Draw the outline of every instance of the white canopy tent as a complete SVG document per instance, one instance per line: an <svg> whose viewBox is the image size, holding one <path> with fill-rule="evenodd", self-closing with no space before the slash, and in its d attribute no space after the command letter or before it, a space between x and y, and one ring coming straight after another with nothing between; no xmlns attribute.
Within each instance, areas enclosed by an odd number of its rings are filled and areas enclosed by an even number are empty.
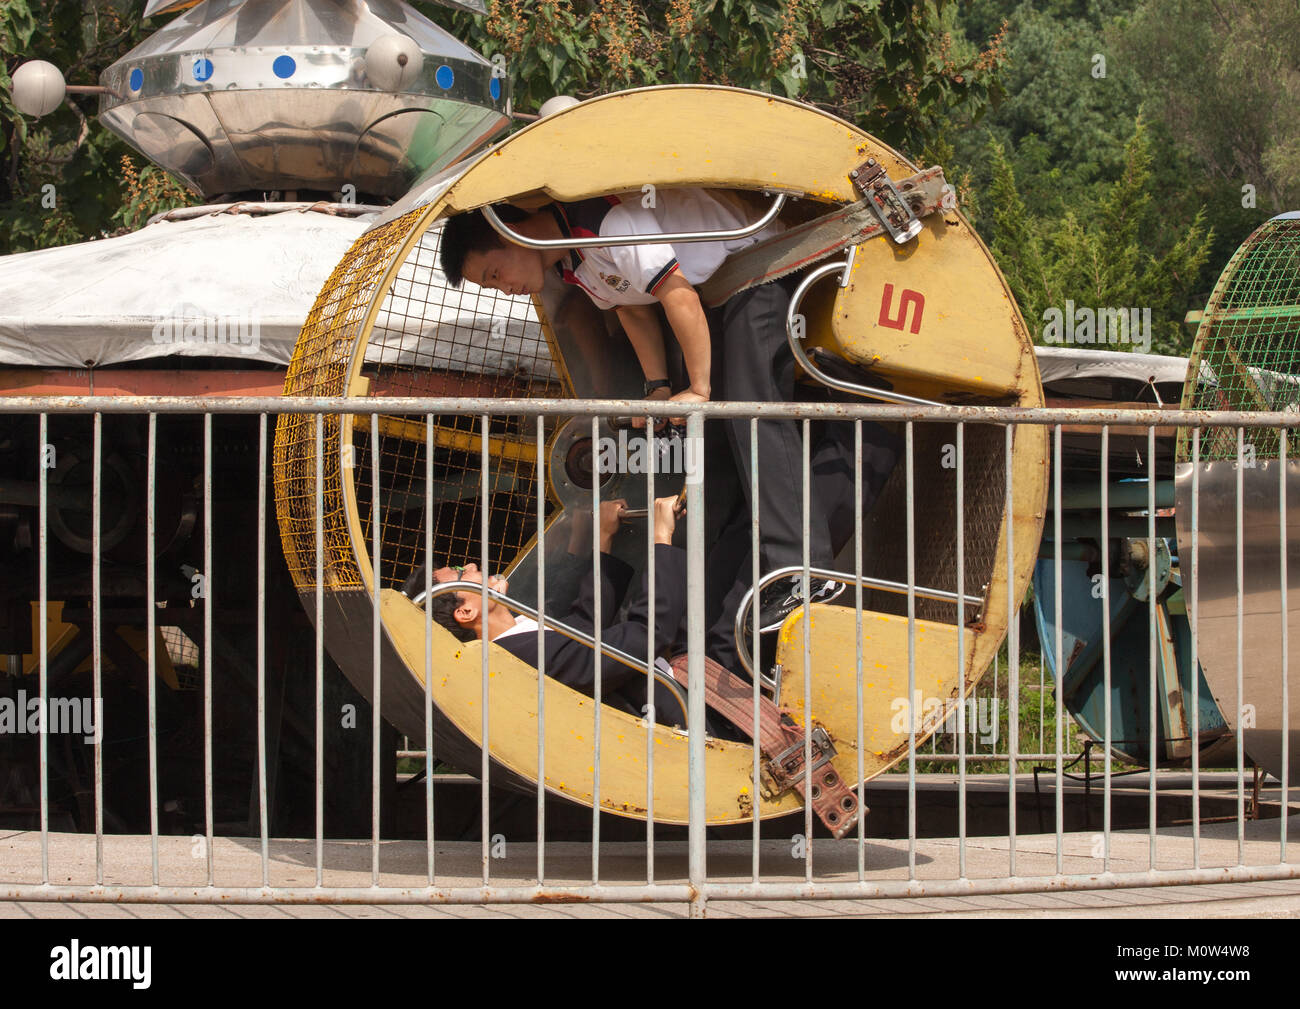
<svg viewBox="0 0 1300 1009"><path fill-rule="evenodd" d="M0 258L0 366L86 368L180 356L213 357L287 365L305 318L338 261L374 220L374 214L346 217L292 209L270 214L216 213L180 220L162 220L127 235ZM434 249L422 250L400 277L378 323L382 334L371 343L370 359L405 364L404 344L434 329L439 366L482 374L513 373L525 361L545 379L554 373L529 298L510 298L466 284L458 291L450 290L434 264ZM405 304L412 286L440 291L439 307L422 304L418 312Z"/></svg>

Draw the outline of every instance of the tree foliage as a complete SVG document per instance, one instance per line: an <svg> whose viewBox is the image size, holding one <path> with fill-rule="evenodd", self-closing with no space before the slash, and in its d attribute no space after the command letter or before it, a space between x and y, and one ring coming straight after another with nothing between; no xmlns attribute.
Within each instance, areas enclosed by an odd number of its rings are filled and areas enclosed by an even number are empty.
<svg viewBox="0 0 1300 1009"><path fill-rule="evenodd" d="M1000 94L997 76L1001 56L995 46L978 51L955 47L949 26L956 0L660 0L656 3L627 0L490 0L487 19L428 6L426 12L489 57L499 53L507 58L516 109L531 112L556 93L585 98L615 90L669 83L703 83L745 87L806 101L851 121L917 157L953 124L975 121Z"/></svg>
<svg viewBox="0 0 1300 1009"><path fill-rule="evenodd" d="M1295 208L1300 200L1300 6L1295 0L1255 0L1247 4L1231 4L1213 0L1148 0L1140 5L1120 38L1124 51L1141 61L1152 105L1176 136L1182 137L1205 173L1236 186L1251 185L1274 213Z"/></svg>
<svg viewBox="0 0 1300 1009"><path fill-rule="evenodd" d="M21 115L13 105L11 73L28 59L45 59L61 69L69 84L97 84L99 73L154 30L150 23L140 21L141 4L132 0L90 0L77 4L28 0L5 0L0 11L0 254L82 241L134 222L119 213L124 201L132 200L131 181L122 171L123 160L132 149L100 124L95 116L97 101L93 96L69 96L57 110L37 122ZM155 201L136 207L136 217L197 199L155 166L146 166L141 177Z"/></svg>
<svg viewBox="0 0 1300 1009"><path fill-rule="evenodd" d="M1002 147L993 141L988 154L994 177L990 197L994 252L1033 332L1051 309L1064 310L1067 301L1088 309L1150 308L1153 352L1177 353L1185 348L1186 336L1181 323L1187 296L1209 254L1212 239L1201 212L1177 232L1167 247L1152 247L1153 218L1161 212L1153 184L1151 147L1146 127L1139 119L1123 153L1123 170L1092 205L1068 209L1058 219L1031 216L1019 193L1013 169Z"/></svg>

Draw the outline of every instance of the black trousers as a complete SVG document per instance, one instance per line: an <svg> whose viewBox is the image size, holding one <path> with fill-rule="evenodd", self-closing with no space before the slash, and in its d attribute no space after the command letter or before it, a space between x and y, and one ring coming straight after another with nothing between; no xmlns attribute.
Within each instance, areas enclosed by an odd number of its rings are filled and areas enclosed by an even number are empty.
<svg viewBox="0 0 1300 1009"><path fill-rule="evenodd" d="M741 672L735 652L734 618L752 579L752 443L749 419L713 421L706 428L706 541L711 547L706 564L711 582L706 608L708 654L727 668ZM743 291L709 314L712 343L712 398L721 401L789 402L794 400L796 365L784 331L790 296L800 279L797 275ZM803 564L803 422L799 420L758 420L757 441L760 577L775 568ZM852 427L846 423L810 424L809 565L829 569L837 551L852 536L854 487ZM879 425L865 424L863 442L863 511L870 509L898 459L898 440Z"/></svg>
<svg viewBox="0 0 1300 1009"><path fill-rule="evenodd" d="M795 398L795 362L786 337L786 316L791 294L798 281L797 275L740 292L710 314L712 341L712 399L719 401L789 402ZM763 570L802 563L802 421L789 419L760 419L757 424L758 500L761 533L760 550ZM738 519L730 513L738 507L744 511L739 518L748 531L752 502L752 449L749 419L730 419L713 423L720 427L733 465L727 474L717 433L705 446L707 462L715 470L714 499L720 501L718 514L709 503L709 513L722 523L718 532ZM827 566L833 557L828 527L814 499L810 524L810 562L815 566Z"/></svg>

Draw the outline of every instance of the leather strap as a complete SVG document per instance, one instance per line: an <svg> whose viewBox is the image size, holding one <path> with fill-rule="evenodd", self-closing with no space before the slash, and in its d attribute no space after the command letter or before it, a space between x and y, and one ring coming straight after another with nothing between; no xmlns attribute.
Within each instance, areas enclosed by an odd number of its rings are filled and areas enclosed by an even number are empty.
<svg viewBox="0 0 1300 1009"><path fill-rule="evenodd" d="M856 793L848 787L829 761L835 750L823 729L813 729L813 766L804 780L805 734L803 728L764 695L759 695L759 722L756 733L753 720L753 687L710 658L705 657L706 704L752 737L756 736L762 753L766 757L764 783L776 795L792 788L807 801L806 786L810 789L813 811L838 840L856 824L861 813ZM674 677L684 688L687 684L687 654L674 657L670 664Z"/></svg>
<svg viewBox="0 0 1300 1009"><path fill-rule="evenodd" d="M708 280L697 287L702 302L708 307L717 307L741 291L780 278L828 257L845 248L885 234L885 228L869 200L865 198L855 203L841 206L818 218L789 228L766 240L746 247L730 255ZM919 218L943 209L945 181L941 167L931 167L898 182L897 187Z"/></svg>

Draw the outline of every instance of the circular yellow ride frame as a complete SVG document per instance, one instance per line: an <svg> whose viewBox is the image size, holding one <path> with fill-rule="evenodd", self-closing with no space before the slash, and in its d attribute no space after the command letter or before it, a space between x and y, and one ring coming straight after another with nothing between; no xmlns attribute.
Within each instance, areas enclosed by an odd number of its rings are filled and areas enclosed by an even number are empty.
<svg viewBox="0 0 1300 1009"><path fill-rule="evenodd" d="M658 185L796 192L825 207L858 201L848 173L873 156L896 182L917 172L915 166L852 125L793 101L726 87L671 86L618 93L587 101L529 126L467 165L423 205L385 221L361 237L329 278L303 328L288 373L285 395L356 396L358 414L322 419L311 415L285 416L278 425L274 456L277 511L287 560L308 613L315 619L320 564L325 642L331 654L365 696L372 697L374 585L368 520L357 482L368 461L355 439L372 424L363 401L379 393L361 373L378 319L392 317L395 297L406 297L423 236L444 216L489 204L547 197L565 202ZM1021 600L1038 550L1047 490L1047 433L1040 426L1021 426L1009 442L1003 426L914 424L916 584L955 589L956 473L951 460L959 436L964 450L965 591L983 600L959 616L953 604L918 601L914 643L916 705L908 705L909 627L900 596L869 593L862 619L863 719L856 725L857 623L853 607L818 605L811 612L812 723L827 729L838 751L833 764L847 782L858 781L859 737L865 779L880 773L907 754L909 713L923 739L936 725L920 717L967 695L994 658L1008 627L1008 600ZM897 391L950 403L1041 406L1042 392L1030 340L1005 281L971 225L954 209L925 217L923 232L903 247L882 236L859 245L848 286L818 285L805 302L810 344L820 345L888 380ZM600 807L618 814L644 818L647 805L647 732L653 733L654 818L669 824L688 820L687 736L605 706L601 714ZM492 781L527 788L538 780L538 672L494 645L489 648L489 749ZM438 757L477 774L483 725L480 643L464 643L433 625L430 686ZM417 742L425 730L426 613L394 588L390 579L379 592L381 710L390 722ZM553 680L544 679L545 788L589 808L594 800L593 700ZM753 812L752 751L748 745L711 739L706 752L706 819L714 825L746 821ZM871 514L867 574L906 581L906 478L902 461ZM804 725L803 622L796 613L781 631L778 658L784 669L781 702ZM571 394L566 365L540 299L533 299L564 386ZM802 808L797 794L756 798L763 818ZM466 430L445 435L477 453L477 434ZM317 558L318 521L325 550Z"/></svg>

